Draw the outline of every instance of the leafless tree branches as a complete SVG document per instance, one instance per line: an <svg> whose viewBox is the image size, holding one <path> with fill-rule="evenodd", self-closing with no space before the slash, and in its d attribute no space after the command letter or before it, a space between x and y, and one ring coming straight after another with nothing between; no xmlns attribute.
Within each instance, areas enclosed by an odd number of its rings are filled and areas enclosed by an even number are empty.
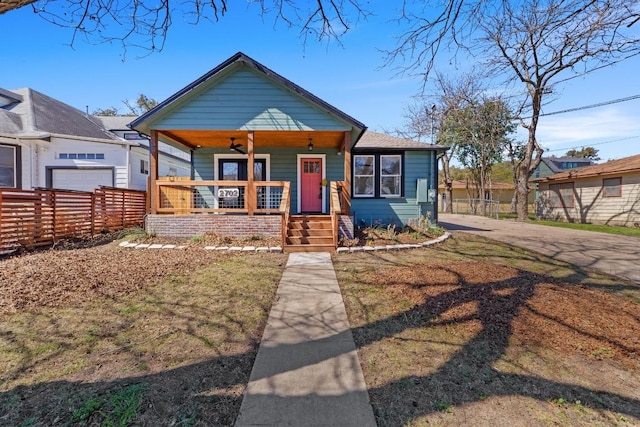
<svg viewBox="0 0 640 427"><path fill-rule="evenodd" d="M148 0L144 1L132 0L41 0L36 2L30 1L14 1L7 4L3 3L4 9L0 9L0 13L29 4L35 13L55 25L71 29L72 33L69 45L74 46L80 38L90 43L121 43L124 50L134 47L144 49L149 53L163 50L170 29L175 19L181 18L192 24L198 24L203 20L217 22L228 13L230 7L239 7L237 3L232 3L227 0ZM274 23L281 22L290 27L299 29L302 38L306 41L310 36L320 41L337 40L349 30L353 24L371 13L360 6L360 0L316 0L312 2L302 2L298 0L249 0L245 6L249 13L257 13L264 16L273 16Z"/></svg>

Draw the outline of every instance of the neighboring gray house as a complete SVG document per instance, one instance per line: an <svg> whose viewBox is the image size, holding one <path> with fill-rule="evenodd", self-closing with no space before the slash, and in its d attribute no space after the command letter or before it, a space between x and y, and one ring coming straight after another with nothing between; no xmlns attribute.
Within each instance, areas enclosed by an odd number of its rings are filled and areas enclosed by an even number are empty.
<svg viewBox="0 0 640 427"><path fill-rule="evenodd" d="M595 164L591 159L576 157L555 157L542 157L541 162L534 173L533 178L541 178L571 169L588 166Z"/></svg>
<svg viewBox="0 0 640 427"><path fill-rule="evenodd" d="M129 140L104 126L101 120L33 89L25 88L11 91L0 89L0 187L21 189L50 188L90 191L100 186L145 190L149 171L149 156L148 145L136 139ZM175 173L189 174L189 162L179 158L181 169ZM161 153L159 162L164 165L167 161L165 153Z"/></svg>

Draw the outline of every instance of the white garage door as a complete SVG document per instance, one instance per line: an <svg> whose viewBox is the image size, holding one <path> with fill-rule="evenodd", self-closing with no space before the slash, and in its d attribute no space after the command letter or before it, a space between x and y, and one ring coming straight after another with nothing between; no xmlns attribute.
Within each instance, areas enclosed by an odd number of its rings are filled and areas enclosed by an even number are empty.
<svg viewBox="0 0 640 427"><path fill-rule="evenodd" d="M66 189L92 192L95 189L102 185L107 186L113 186L113 170L109 169L52 169L52 187L56 189Z"/></svg>

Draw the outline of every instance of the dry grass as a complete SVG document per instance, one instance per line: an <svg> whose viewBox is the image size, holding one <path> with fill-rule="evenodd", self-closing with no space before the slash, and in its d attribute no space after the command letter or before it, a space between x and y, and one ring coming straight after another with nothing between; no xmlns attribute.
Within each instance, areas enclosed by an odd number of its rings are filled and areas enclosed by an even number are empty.
<svg viewBox="0 0 640 427"><path fill-rule="evenodd" d="M132 421L137 425L228 425L234 423L286 256L281 254L232 255L212 252L193 247L183 250L142 250L122 249L113 244L94 248L39 252L1 261L0 288L3 293L0 333L0 425L68 425L80 420L79 415L88 414L88 425L102 425L109 419L97 408L101 402L109 402L128 390L142 391L141 404Z"/></svg>
<svg viewBox="0 0 640 427"><path fill-rule="evenodd" d="M460 235L436 248L405 252L364 253L336 256L334 261L378 423L382 426L412 425L579 425L640 425L640 286L599 275L519 249L473 236Z"/></svg>

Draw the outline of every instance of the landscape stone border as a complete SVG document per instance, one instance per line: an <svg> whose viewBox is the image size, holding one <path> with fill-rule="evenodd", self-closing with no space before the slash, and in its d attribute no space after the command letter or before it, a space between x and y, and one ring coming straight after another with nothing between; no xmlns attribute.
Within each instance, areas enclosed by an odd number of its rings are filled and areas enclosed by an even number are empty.
<svg viewBox="0 0 640 427"><path fill-rule="evenodd" d="M421 243L413 244L382 245L374 246L364 246L342 247L337 248L336 251L338 254L373 251L389 251L410 249L428 247L443 242L451 236L451 233L447 232L437 238L427 241Z"/></svg>
<svg viewBox="0 0 640 427"><path fill-rule="evenodd" d="M437 238L417 244L406 244L390 245L368 246L339 247L335 250L338 254L358 252L403 250L407 249L427 247L443 242L451 236L450 232L446 232ZM269 247L241 246L205 246L204 250L216 251L239 252L260 253L273 252L282 253L283 249L279 246ZM139 249L185 249L187 245L133 243L126 241L119 243L119 247Z"/></svg>

